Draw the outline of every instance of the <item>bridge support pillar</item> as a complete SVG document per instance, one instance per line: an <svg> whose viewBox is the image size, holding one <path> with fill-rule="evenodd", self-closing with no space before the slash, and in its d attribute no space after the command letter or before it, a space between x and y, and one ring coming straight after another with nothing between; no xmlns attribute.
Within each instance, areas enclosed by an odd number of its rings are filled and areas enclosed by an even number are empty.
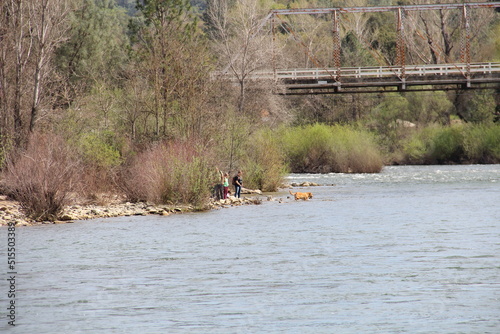
<svg viewBox="0 0 500 334"><path fill-rule="evenodd" d="M273 74L273 78L275 83L277 83L277 79L276 60L275 48L276 38L276 19L274 14L273 13L271 20L272 41L272 58Z"/></svg>
<svg viewBox="0 0 500 334"><path fill-rule="evenodd" d="M406 89L405 79L406 75L405 66L405 61L406 51L404 35L404 10L400 7L397 12L397 43L396 47L397 49L397 63L400 67L401 71L400 76L402 83L401 87L403 90Z"/></svg>
<svg viewBox="0 0 500 334"><path fill-rule="evenodd" d="M471 71L471 67L470 65L471 61L470 50L470 25L468 11L468 7L464 3L462 11L462 20L463 30L461 42L461 62L466 64L466 71L467 87L470 88Z"/></svg>

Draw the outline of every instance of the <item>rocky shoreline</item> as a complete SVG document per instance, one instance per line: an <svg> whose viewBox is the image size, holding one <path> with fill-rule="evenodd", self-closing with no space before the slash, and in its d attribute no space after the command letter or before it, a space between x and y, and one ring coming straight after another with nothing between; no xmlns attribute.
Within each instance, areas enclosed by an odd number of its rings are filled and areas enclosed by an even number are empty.
<svg viewBox="0 0 500 334"><path fill-rule="evenodd" d="M170 206L172 205L155 205L143 202L133 203L128 202L103 205L69 205L63 211L58 220L54 221L35 221L25 216L18 202L8 200L4 197L0 199L0 226L6 226L10 223L14 223L17 226L26 226L50 224L55 224L72 223L79 220L84 220L125 216L166 215L177 213L192 212L197 211L192 206L186 205ZM250 204L260 204L262 200L254 197L250 198L232 198L225 200L213 201L208 205L207 209L216 209L231 206Z"/></svg>
<svg viewBox="0 0 500 334"><path fill-rule="evenodd" d="M14 223L15 226L25 226L72 223L76 221L103 218L107 218L125 216L167 215L197 211L194 207L187 205L158 205L142 202L134 203L115 200L110 203L102 205L90 204L79 204L67 205L57 221L35 221L25 216L18 202L10 200L5 196L0 196L0 226L6 226L10 223ZM284 198L275 198L271 195L264 195L258 190L253 190L245 189L243 193L247 195L240 198L236 198L231 196L225 200L212 200L205 209L210 210L242 205L256 205L260 204L264 201L274 201L283 202ZM284 188L299 186L298 187L316 186L318 184L310 183L303 183L301 184L293 184Z"/></svg>

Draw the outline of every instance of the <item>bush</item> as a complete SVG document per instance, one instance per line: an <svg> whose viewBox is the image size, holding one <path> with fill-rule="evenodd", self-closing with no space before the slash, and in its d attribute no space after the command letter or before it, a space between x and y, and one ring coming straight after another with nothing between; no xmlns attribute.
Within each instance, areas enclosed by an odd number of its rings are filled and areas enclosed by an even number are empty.
<svg viewBox="0 0 500 334"><path fill-rule="evenodd" d="M500 125L494 124L492 125L483 125L469 126L464 135L464 141L463 145L465 154L468 160L475 163L490 163L495 164L500 163Z"/></svg>
<svg viewBox="0 0 500 334"><path fill-rule="evenodd" d="M84 192L89 197L94 197L99 193L108 192L115 189L116 177L117 168L122 164L122 159L120 151L120 144L116 142L114 134L108 131L104 131L100 133L87 133L80 136L76 145L85 166L84 172L82 178L85 184Z"/></svg>
<svg viewBox="0 0 500 334"><path fill-rule="evenodd" d="M450 127L439 126L429 127L420 131L406 141L403 146L404 162L410 164L426 164L467 163L500 163L500 125L492 125L470 124L468 125L458 125Z"/></svg>
<svg viewBox="0 0 500 334"><path fill-rule="evenodd" d="M453 163L458 163L462 161L464 155L463 152L463 132L461 126L456 126L452 127L444 127L437 131L432 139L429 155L428 163L434 164Z"/></svg>
<svg viewBox="0 0 500 334"><path fill-rule="evenodd" d="M270 130L263 130L258 132L249 138L246 149L248 153L246 160L242 168L245 172L245 187L270 192L276 191L283 183L283 178L288 170L285 164L282 150L280 149L278 141Z"/></svg>
<svg viewBox="0 0 500 334"><path fill-rule="evenodd" d="M100 168L109 168L118 166L121 162L121 156L116 144L113 139L113 134L108 132L104 132L100 134L90 133L82 135L78 142L83 157L86 164L93 165Z"/></svg>
<svg viewBox="0 0 500 334"><path fill-rule="evenodd" d="M125 169L122 174L122 183L126 194L131 201L146 201L158 204L191 204L200 209L206 205L211 194L211 189L215 180L214 173L215 169L209 158L211 154L195 144L187 142L160 143L138 154Z"/></svg>
<svg viewBox="0 0 500 334"><path fill-rule="evenodd" d="M8 153L12 148L12 141L8 138L5 136L0 135L0 172L5 167L6 163L6 159L8 155Z"/></svg>
<svg viewBox="0 0 500 334"><path fill-rule="evenodd" d="M311 126L291 128L283 130L281 136L285 153L289 161L290 167L293 172L317 172L321 173L336 172L369 173L378 172L382 169L383 165L381 154L375 139L372 134L366 131L347 126L329 126L321 124L309 125Z"/></svg>
<svg viewBox="0 0 500 334"><path fill-rule="evenodd" d="M35 134L30 137L28 146L26 150L10 156L7 160L7 167L4 180L6 188L10 196L19 201L22 207L28 216L38 221L49 220L55 220L67 203L69 193L77 189L79 172L81 171L79 162L75 154L60 137L48 134Z"/></svg>

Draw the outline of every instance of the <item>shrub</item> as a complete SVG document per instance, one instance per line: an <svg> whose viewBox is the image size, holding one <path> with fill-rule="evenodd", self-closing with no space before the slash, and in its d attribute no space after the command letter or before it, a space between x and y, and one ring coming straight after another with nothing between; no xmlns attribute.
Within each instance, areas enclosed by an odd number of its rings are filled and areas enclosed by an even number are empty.
<svg viewBox="0 0 500 334"><path fill-rule="evenodd" d="M31 136L26 150L10 156L7 160L7 168L4 181L7 191L14 199L18 200L28 216L36 220L55 220L67 202L69 193L77 188L78 183L77 178L81 170L79 162L76 156L73 152L60 137L48 134L35 134Z"/></svg>
<svg viewBox="0 0 500 334"><path fill-rule="evenodd" d="M406 164L423 164L425 161L428 149L427 145L428 143L420 136L415 135L403 142L403 149L402 147L403 155L402 162Z"/></svg>
<svg viewBox="0 0 500 334"><path fill-rule="evenodd" d="M476 124L471 124L467 125L458 125L449 127L439 126L428 127L418 132L404 143L403 148L404 162L410 164L420 164L469 163L496 163L500 162L500 126L495 124L490 125Z"/></svg>
<svg viewBox="0 0 500 334"><path fill-rule="evenodd" d="M429 155L428 163L436 163L440 164L447 163L460 163L463 157L463 148L462 144L463 140L462 126L455 126L453 127L443 127L438 130L432 139Z"/></svg>
<svg viewBox="0 0 500 334"><path fill-rule="evenodd" d="M466 101L466 104L462 115L467 122L476 123L483 123L485 124L490 123L494 120L496 103L494 96L494 92L489 90L482 91L476 91L471 98Z"/></svg>
<svg viewBox="0 0 500 334"><path fill-rule="evenodd" d="M283 183L283 178L288 170L284 162L284 157L278 141L270 130L263 130L256 133L249 138L246 149L248 153L246 160L242 168L245 172L245 187L271 192L276 191Z"/></svg>
<svg viewBox="0 0 500 334"><path fill-rule="evenodd" d="M188 142L174 142L155 145L136 155L122 174L122 184L128 198L133 201L146 201L158 204L191 204L200 209L204 207L210 196L214 179L214 167L209 158L211 154L195 144Z"/></svg>
<svg viewBox="0 0 500 334"><path fill-rule="evenodd" d="M12 148L12 142L8 137L0 135L0 171L5 167L6 163L6 159L8 155L8 153Z"/></svg>
<svg viewBox="0 0 500 334"><path fill-rule="evenodd" d="M475 163L500 163L500 125L494 124L490 125L482 125L468 126L465 132L463 145L465 154L468 160Z"/></svg>
<svg viewBox="0 0 500 334"><path fill-rule="evenodd" d="M80 136L76 145L85 166L84 172L82 178L85 184L84 192L87 196L92 197L96 196L96 193L108 192L115 189L116 176L116 172L122 161L120 150L120 145L116 142L114 134L108 131L104 131L99 133L87 133Z"/></svg>
<svg viewBox="0 0 500 334"><path fill-rule="evenodd" d="M102 134L92 133L84 134L79 140L79 146L86 164L91 164L101 168L107 168L119 166L121 162L121 156L119 150L114 142L112 133L106 132L100 133Z"/></svg>
<svg viewBox="0 0 500 334"><path fill-rule="evenodd" d="M366 131L347 126L329 126L321 124L317 124L298 128L292 128L284 130L282 136L283 145L286 155L289 160L290 167L293 172L318 172L322 173L335 172L369 173L378 172L382 169L383 165L381 154L375 139L372 134Z"/></svg>

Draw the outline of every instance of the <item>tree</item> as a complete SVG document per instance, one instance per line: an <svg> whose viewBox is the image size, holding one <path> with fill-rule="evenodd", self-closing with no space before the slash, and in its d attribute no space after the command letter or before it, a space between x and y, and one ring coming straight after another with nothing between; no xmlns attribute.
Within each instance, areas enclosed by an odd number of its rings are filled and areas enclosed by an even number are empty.
<svg viewBox="0 0 500 334"><path fill-rule="evenodd" d="M87 93L97 83L104 83L115 86L122 80L121 73L128 60L129 41L126 35L127 23L127 17L124 9L115 6L113 0L85 0L72 3L74 7L70 16L70 26L67 40L58 49L56 53L59 73L63 76L66 85L71 88L72 94L65 103L70 104L76 96Z"/></svg>
<svg viewBox="0 0 500 334"><path fill-rule="evenodd" d="M416 123L420 126L424 126L430 123L436 123L449 124L449 118L453 105L447 96L445 92L439 91L433 91L429 92L411 92L404 94L409 103L409 118L408 120Z"/></svg>
<svg viewBox="0 0 500 334"><path fill-rule="evenodd" d="M41 97L47 88L44 84L44 80L54 69L50 63L53 57L56 47L64 40L69 9L66 1L52 0L42 0L38 1L34 1L30 3L31 19L31 31L33 35L34 55L34 68L33 91L31 107L31 114L29 128L30 132L34 131L39 115L41 101Z"/></svg>
<svg viewBox="0 0 500 334"><path fill-rule="evenodd" d="M28 132L33 132L38 121L42 117L41 110L48 112L52 108L51 101L43 100L52 96L52 83L48 79L53 72L53 53L56 47L63 41L66 28L68 10L67 1L44 0L38 1L10 0L3 2L0 7L2 12L0 36L2 43L0 43L0 75L1 91L0 104L2 128L2 138L13 138L16 147L26 144Z"/></svg>
<svg viewBox="0 0 500 334"><path fill-rule="evenodd" d="M220 1L210 1L208 5L206 19L210 28L208 31L211 38L215 45L215 49L224 72L229 71L237 80L239 87L239 93L237 105L237 109L241 112L245 109L247 85L249 75L256 70L264 68L271 58L267 53L270 48L265 47L267 37L262 28L265 23L264 18L264 12L259 6L259 2L254 0L245 0L234 2L234 6L230 6L230 0L222 0Z"/></svg>
<svg viewBox="0 0 500 334"><path fill-rule="evenodd" d="M154 105L155 127L154 133L155 137L167 136L167 123L171 113L171 105L174 95L174 91L183 79L175 72L179 65L177 56L184 52L190 52L183 48L196 32L197 22L188 0L138 0L137 7L142 15L141 19L135 21L134 26L136 42L136 52L143 65L147 65L154 92Z"/></svg>

